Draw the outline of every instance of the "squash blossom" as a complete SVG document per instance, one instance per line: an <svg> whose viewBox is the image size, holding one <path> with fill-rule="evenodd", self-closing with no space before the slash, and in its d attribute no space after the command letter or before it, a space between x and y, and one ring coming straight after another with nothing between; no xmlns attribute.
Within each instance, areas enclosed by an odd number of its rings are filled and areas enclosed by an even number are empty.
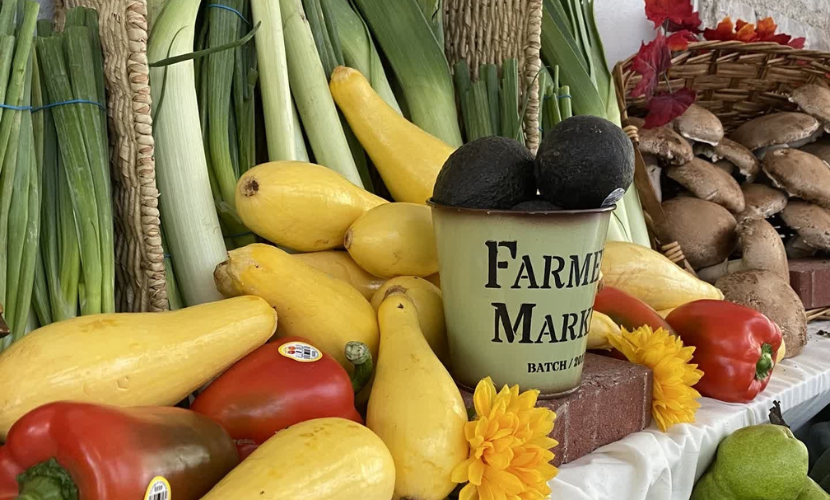
<svg viewBox="0 0 830 500"><path fill-rule="evenodd" d="M653 417L660 429L665 432L671 426L678 423L694 423L696 410L701 406L696 400L702 396L692 387L703 377L703 372L697 368L698 365L690 363L695 347L685 347L681 339L660 328L655 331L650 326L645 325L630 332L623 328L620 336L608 336L608 342L631 362L649 367L653 372L653 396L652 409Z"/></svg>
<svg viewBox="0 0 830 500"><path fill-rule="evenodd" d="M469 482L460 492L459 500L542 500L550 494L548 483L559 471L549 463L555 455L549 450L559 444L548 436L554 427L555 413L548 408L535 408L539 391L531 390L519 394L519 386L504 386L498 394L491 379L487 377L478 383L474 395L476 418L465 425L465 435L470 447L470 456L453 470L452 480L457 483Z"/></svg>

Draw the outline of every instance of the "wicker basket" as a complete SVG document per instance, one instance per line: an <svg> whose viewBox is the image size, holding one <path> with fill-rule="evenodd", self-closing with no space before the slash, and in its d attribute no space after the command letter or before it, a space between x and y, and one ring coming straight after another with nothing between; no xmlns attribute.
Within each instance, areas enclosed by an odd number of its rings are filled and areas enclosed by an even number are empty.
<svg viewBox="0 0 830 500"><path fill-rule="evenodd" d="M830 53L796 49L772 43L746 43L733 41L693 42L687 50L676 54L668 73L668 81L659 82L658 91L665 91L685 87L696 91L698 95L697 103L717 115L722 122L727 133L747 121L771 112L796 110L796 106L786 98L793 89L808 83L820 84L830 87ZM691 271L679 245L671 239L663 212L648 178L642 157L637 150L636 160L635 183L642 202L654 248L663 251L670 259ZM632 57L616 66L614 73L624 128L636 146L638 142L637 130L629 120L629 115L645 115L645 98L630 98L630 92L642 78L632 71ZM809 318L816 319L828 311L807 313Z"/></svg>
<svg viewBox="0 0 830 500"><path fill-rule="evenodd" d="M505 58L516 58L525 84L520 90L520 99L527 97L527 107L523 125L527 147L535 154L540 140L538 115L539 111L538 80L537 76L541 67L540 52L541 42L542 0L445 0L444 11L445 53L451 67L460 60L467 60L474 81L478 78L479 64L494 64L500 66Z"/></svg>
<svg viewBox="0 0 830 500"><path fill-rule="evenodd" d="M115 228L116 274L116 309L122 312L161 311L168 308L160 230L160 222L155 174L148 64L146 54L148 30L147 25L147 6L145 0L57 0L55 7L55 22L62 26L67 8L79 6L95 8L99 12L100 32L104 55L106 85L108 96L109 135L113 154L111 158Z"/></svg>

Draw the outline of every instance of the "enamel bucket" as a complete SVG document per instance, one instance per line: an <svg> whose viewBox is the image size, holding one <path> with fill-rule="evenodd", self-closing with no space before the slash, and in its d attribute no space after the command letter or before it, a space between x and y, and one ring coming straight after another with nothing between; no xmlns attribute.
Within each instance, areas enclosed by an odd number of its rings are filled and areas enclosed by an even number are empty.
<svg viewBox="0 0 830 500"><path fill-rule="evenodd" d="M489 376L497 386L518 384L521 390L538 389L543 397L556 397L575 391L580 384L594 300L600 276L601 261L610 219L614 206L588 210L567 210L543 212L473 209L446 206L430 200L439 260L444 309L453 377L460 386L471 391L481 379Z"/></svg>

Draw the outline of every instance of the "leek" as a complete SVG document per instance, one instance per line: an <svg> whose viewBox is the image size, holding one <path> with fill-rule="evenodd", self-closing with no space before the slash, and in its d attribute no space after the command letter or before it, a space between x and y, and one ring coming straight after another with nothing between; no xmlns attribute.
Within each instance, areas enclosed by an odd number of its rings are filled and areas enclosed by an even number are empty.
<svg viewBox="0 0 830 500"><path fill-rule="evenodd" d="M561 83L569 88L570 102L559 102L563 120L570 104L573 114L602 117L620 126L621 122L613 80L609 71L595 21L593 0L544 0L542 24L542 59L545 64L552 67L557 65L562 69ZM635 187L632 183L623 199L619 201L612 220L608 238L612 240L620 239L646 246L650 246L643 213Z"/></svg>
<svg viewBox="0 0 830 500"><path fill-rule="evenodd" d="M314 38L300 0L279 0L284 29L290 88L294 97L303 127L308 137L316 162L337 172L354 184L362 188L363 184L349 147L339 116L328 87L328 80L314 42Z"/></svg>
<svg viewBox="0 0 830 500"><path fill-rule="evenodd" d="M327 79L330 80L332 73L336 67L346 65L339 41L339 36L336 24L330 19L326 17L326 12L331 16L330 10L324 7L319 0L303 0L303 4L308 17L309 24ZM338 110L338 115L350 150L364 188L370 192L374 192L372 180L369 171L366 155L359 141L350 128L345 118Z"/></svg>
<svg viewBox="0 0 830 500"><path fill-rule="evenodd" d="M308 160L307 154L301 155L301 151L296 142L297 128L300 123L291 116L294 112L289 83L280 2L276 0L251 0L254 23L261 23L260 30L255 38L260 79L261 83L262 105L265 122L268 156L271 161L288 160Z"/></svg>
<svg viewBox="0 0 830 500"><path fill-rule="evenodd" d="M440 47L443 49L444 45L443 18L443 4L442 0L417 0L419 6Z"/></svg>
<svg viewBox="0 0 830 500"><path fill-rule="evenodd" d="M387 104L401 114L401 109L389 83L376 47L366 26L359 14L354 11L348 0L325 0L323 6L327 8L326 15L331 15L332 20L337 26L340 44L346 65L359 71L366 77L372 87Z"/></svg>
<svg viewBox="0 0 830 500"><path fill-rule="evenodd" d="M355 0L376 39L389 62L403 91L411 122L455 148L463 144L459 127L452 79L444 51L416 0L379 1L375 0Z"/></svg>
<svg viewBox="0 0 830 500"><path fill-rule="evenodd" d="M186 304L191 305L222 299L213 282L213 270L227 256L212 195L200 126L193 60L186 60L167 66L152 66L150 72L154 122L154 130L157 178L161 197L162 219L179 286ZM178 0L165 4L156 21L149 40L148 57L151 62L192 52L199 0Z"/></svg>
<svg viewBox="0 0 830 500"><path fill-rule="evenodd" d="M483 80L479 80L471 84L471 89L464 97L468 114L465 120L468 142L484 137L493 136L494 132L492 125L487 88L487 83Z"/></svg>

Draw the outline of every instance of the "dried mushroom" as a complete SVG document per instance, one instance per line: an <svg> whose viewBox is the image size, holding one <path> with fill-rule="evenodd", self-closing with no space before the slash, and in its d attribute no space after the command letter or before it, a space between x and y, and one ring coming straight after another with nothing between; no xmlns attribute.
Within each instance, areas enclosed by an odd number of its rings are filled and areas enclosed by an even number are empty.
<svg viewBox="0 0 830 500"><path fill-rule="evenodd" d="M794 90L788 100L797 104L801 110L822 122L826 131L830 134L830 89L814 84L808 84Z"/></svg>
<svg viewBox="0 0 830 500"><path fill-rule="evenodd" d="M801 240L812 248L826 251L830 251L830 211L813 204L798 200L792 200L783 211L781 216L785 224L797 232Z"/></svg>
<svg viewBox="0 0 830 500"><path fill-rule="evenodd" d="M693 157L693 149L685 139L674 131L666 127L658 127L654 128L641 130L639 134L639 145L640 151L644 154L650 154L655 156L666 163L678 165L688 163Z"/></svg>
<svg viewBox="0 0 830 500"><path fill-rule="evenodd" d="M788 194L822 206L830 208L830 166L817 157L796 149L779 149L772 152L766 156L762 162L762 168L775 186L785 190Z"/></svg>
<svg viewBox="0 0 830 500"><path fill-rule="evenodd" d="M698 104L692 104L682 115L674 120L674 127L677 132L685 138L695 142L700 142L712 145L718 144L724 136L724 131L721 121L712 113Z"/></svg>
<svg viewBox="0 0 830 500"><path fill-rule="evenodd" d="M713 162L718 162L723 159L727 160L737 167L740 173L745 177L747 182L753 182L760 169L758 160L751 151L739 143L724 137L719 144L712 146L713 145L699 143L695 145L694 150L695 154L704 156L708 158Z"/></svg>
<svg viewBox="0 0 830 500"><path fill-rule="evenodd" d="M741 187L744 195L745 205L745 209L740 215L739 219L750 218L768 218L782 211L787 206L788 198L786 193L778 189L762 184L747 184Z"/></svg>
<svg viewBox="0 0 830 500"><path fill-rule="evenodd" d="M764 219L746 219L737 226L742 258L738 260L730 260L717 265L698 270L698 277L713 284L718 278L734 272L749 270L763 270L771 272L786 280L790 279L786 251L781 238L773 226Z"/></svg>
<svg viewBox="0 0 830 500"><path fill-rule="evenodd" d="M821 133L820 124L815 118L807 114L794 112L782 112L765 115L742 124L732 135L731 138L753 152L758 158L763 158L768 150L783 148L797 148L814 141Z"/></svg>
<svg viewBox="0 0 830 500"><path fill-rule="evenodd" d="M670 228L671 237L680 244L688 261L693 268L697 269L714 265L727 259L737 245L736 222L734 216L721 206L711 202L692 197L680 196L662 203L662 207Z"/></svg>
<svg viewBox="0 0 830 500"><path fill-rule="evenodd" d="M716 203L735 213L743 212L745 205L743 194L737 181L723 170L700 158L695 158L690 162L684 165L669 168L667 175L690 191L698 198Z"/></svg>
<svg viewBox="0 0 830 500"><path fill-rule="evenodd" d="M807 322L806 315L802 301L789 285L789 281L782 279L772 272L752 270L733 273L721 278L716 282L716 286L724 293L726 300L754 309L765 315L777 325L782 332L786 347L786 359L795 356L801 353L807 341Z"/></svg>

